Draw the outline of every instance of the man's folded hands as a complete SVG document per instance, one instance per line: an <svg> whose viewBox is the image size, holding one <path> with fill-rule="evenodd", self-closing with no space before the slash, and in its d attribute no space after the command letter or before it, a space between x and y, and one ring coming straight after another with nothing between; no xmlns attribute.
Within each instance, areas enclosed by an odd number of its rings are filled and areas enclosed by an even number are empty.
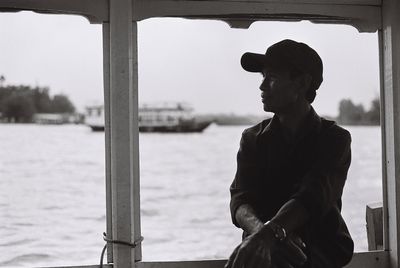
<svg viewBox="0 0 400 268"><path fill-rule="evenodd" d="M293 234L281 241L277 240L274 236L273 232L268 228L262 228L261 230L245 238L240 245L236 247L226 263L225 268L293 268L302 267L307 260L307 257L305 251L306 246L300 237Z"/></svg>

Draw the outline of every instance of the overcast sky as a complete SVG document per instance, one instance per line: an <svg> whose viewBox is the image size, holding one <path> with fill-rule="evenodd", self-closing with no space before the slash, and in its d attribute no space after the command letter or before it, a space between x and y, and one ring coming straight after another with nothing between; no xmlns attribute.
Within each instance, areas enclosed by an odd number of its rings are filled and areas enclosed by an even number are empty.
<svg viewBox="0 0 400 268"><path fill-rule="evenodd" d="M378 42L376 33L360 33L350 26L313 24L308 22L256 22L248 29L231 29L225 22L176 19L151 19L139 23L139 94L141 103L149 103L167 101L184 101L190 103L199 113L218 112L243 114L247 113L258 114L262 112L259 87L261 75L244 72L240 66L240 56L247 51L263 53L269 45L287 38L307 43L319 53L324 63L324 81L319 90L314 106L321 115L337 115L339 101L344 98L350 98L356 103L362 103L367 109L373 98L379 96ZM0 73L6 77L6 84L20 84L46 86L50 88L52 94L61 93L67 94L79 110L83 111L85 105L103 102L102 53L101 25L90 25L87 20L78 16L42 15L29 12L0 13Z"/></svg>

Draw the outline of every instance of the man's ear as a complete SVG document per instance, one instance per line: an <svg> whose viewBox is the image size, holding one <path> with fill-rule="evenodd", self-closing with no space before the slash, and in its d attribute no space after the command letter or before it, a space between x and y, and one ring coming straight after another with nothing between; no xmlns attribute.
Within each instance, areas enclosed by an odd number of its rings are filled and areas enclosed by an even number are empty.
<svg viewBox="0 0 400 268"><path fill-rule="evenodd" d="M312 81L312 76L306 73L301 75L298 78L299 86L305 95L307 93L311 85Z"/></svg>

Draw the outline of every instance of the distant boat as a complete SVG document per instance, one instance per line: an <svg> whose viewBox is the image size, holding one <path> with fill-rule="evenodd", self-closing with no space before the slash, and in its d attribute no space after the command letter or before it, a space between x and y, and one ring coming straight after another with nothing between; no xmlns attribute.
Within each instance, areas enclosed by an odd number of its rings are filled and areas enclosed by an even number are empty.
<svg viewBox="0 0 400 268"><path fill-rule="evenodd" d="M153 132L178 133L201 132L209 126L212 122L211 120L198 120L193 114L193 109L187 105L180 103L169 103L171 104L153 105L143 105L139 107L139 132ZM104 131L104 105L98 105L96 106L90 106L86 108L86 116L85 123L94 131Z"/></svg>
<svg viewBox="0 0 400 268"><path fill-rule="evenodd" d="M85 124L89 126L93 131L104 131L105 126L104 119L104 106L102 105L94 105L90 106L87 106L86 109L85 120Z"/></svg>
<svg viewBox="0 0 400 268"><path fill-rule="evenodd" d="M40 124L53 125L70 124L75 123L73 124L78 124L82 123L82 115L77 113L35 113L33 117L33 123Z"/></svg>

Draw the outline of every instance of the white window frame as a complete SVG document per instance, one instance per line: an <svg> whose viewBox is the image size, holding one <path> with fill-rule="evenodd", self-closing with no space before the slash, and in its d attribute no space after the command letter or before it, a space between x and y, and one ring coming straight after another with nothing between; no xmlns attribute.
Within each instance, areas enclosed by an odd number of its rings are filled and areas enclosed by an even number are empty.
<svg viewBox="0 0 400 268"><path fill-rule="evenodd" d="M224 20L234 27L247 27L255 20L309 20L319 23L338 23L352 25L362 32L378 32L380 48L382 153L383 181L384 251L356 253L347 268L362 268L399 267L400 241L400 74L400 1L394 0L287 0L283 1L265 0L248 1L244 0L204 0L200 1L178 0L1 0L0 5L0 12L27 10L57 14L75 14L85 16L92 23L101 23L103 28L105 120L107 224L107 233L109 238L131 242L138 241L141 235L140 224L140 197L138 109L137 21L153 17L175 17ZM134 249L123 245L109 244L107 260L111 264L104 267L167 268L222 268L226 260L172 262L141 262L141 244ZM99 267L95 265L74 267Z"/></svg>

